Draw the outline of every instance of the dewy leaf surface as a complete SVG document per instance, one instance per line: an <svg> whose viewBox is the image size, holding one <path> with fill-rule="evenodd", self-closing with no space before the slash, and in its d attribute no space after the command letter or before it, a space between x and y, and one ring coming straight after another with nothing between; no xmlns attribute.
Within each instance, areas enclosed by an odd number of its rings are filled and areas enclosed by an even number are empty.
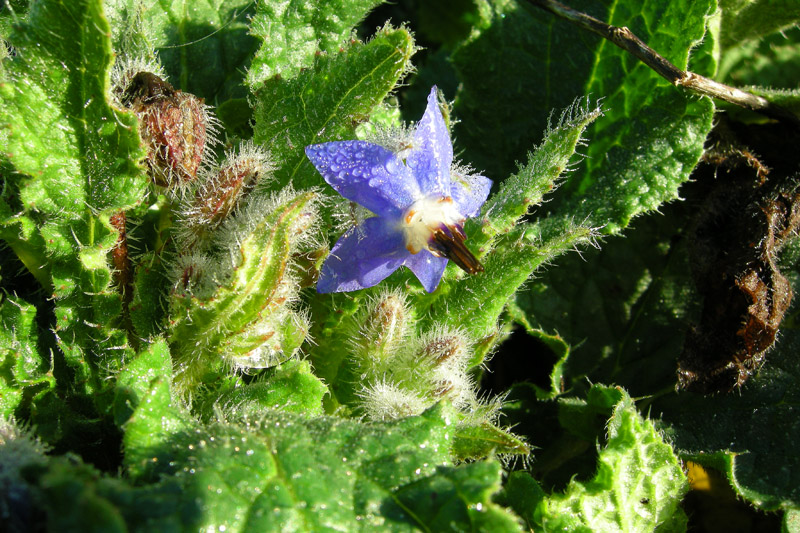
<svg viewBox="0 0 800 533"><path fill-rule="evenodd" d="M409 67L410 57L414 51L414 41L406 30L385 28L366 44L352 43L342 52L322 55L316 58L312 68L304 71L290 81L272 77L254 94L254 141L269 147L277 164L275 188L291 183L301 189L317 185L325 185L325 190L330 190L303 152L303 148L310 144L355 138L355 126L367 118L375 107L379 105Z"/></svg>
<svg viewBox="0 0 800 533"><path fill-rule="evenodd" d="M428 528L421 518L434 507L439 521L462 531L483 520L506 526L500 530L513 531L514 519L488 500L500 485L497 464L471 469L438 469L447 463L455 425L452 413L439 405L419 416L386 423L369 424L330 417L309 418L265 409L256 417L224 421L205 426L190 421L188 427L170 424L171 432L155 431L165 421L188 421L187 414L173 399L168 381L154 376L125 427L126 462L140 483L155 479L178 486L184 495L178 511L193 528L215 528L225 526L228 531L277 531L341 529L375 529L409 531ZM450 497L439 504L434 494L444 484ZM477 506L488 511L486 519L474 512ZM134 391L142 391L141 385L131 381Z"/></svg>
<svg viewBox="0 0 800 533"><path fill-rule="evenodd" d="M251 34L263 41L254 57L247 76L247 83L255 88L269 78L277 74L286 79L294 77L300 69L312 66L314 56L316 52L335 53L340 46L344 46L352 31L371 9L383 0L336 0L316 3L299 0L291 0L287 2L259 2L251 22Z"/></svg>
<svg viewBox="0 0 800 533"><path fill-rule="evenodd" d="M134 115L120 112L108 105L108 72L112 58L109 28L99 0L67 2L39 1L26 22L17 27L10 39L18 53L4 64L6 76L0 85L0 127L7 136L5 156L21 177L17 178L23 212L35 216L49 262L56 316L55 333L69 365L77 372L77 382L88 391L99 385L97 368L114 369L127 349L125 335L110 324L121 312L121 297L110 287L111 275L106 256L117 240L117 233L109 222L110 215L138 204L147 184L137 163L142 157Z"/></svg>
<svg viewBox="0 0 800 533"><path fill-rule="evenodd" d="M573 99L585 95L602 100L604 113L587 132L587 159L555 195L555 200L546 207L553 215L584 220L610 234L623 229L634 216L675 198L678 186L685 181L701 154L703 141L711 126L712 102L687 96L617 47L525 3L508 0L493 1L482 28L454 53L453 59L463 84L457 97L455 114L462 118L462 128L456 128L456 135L477 168L486 169L488 177L501 178L510 173L509 165L535 143L537 132L544 130L551 108L565 108ZM575 2L569 5L617 26L627 26L645 42L679 67L685 68L690 51L704 36L706 16L714 8L711 0L661 3L655 2L605 5L592 0Z"/></svg>
<svg viewBox="0 0 800 533"><path fill-rule="evenodd" d="M330 393L324 383L314 374L308 361L290 360L269 370L267 376L259 381L235 388L223 394L216 400L216 404L229 413L233 413L237 416L256 417L266 409L272 409L288 412L305 414L309 416L319 416L323 414L322 403L323 397Z"/></svg>

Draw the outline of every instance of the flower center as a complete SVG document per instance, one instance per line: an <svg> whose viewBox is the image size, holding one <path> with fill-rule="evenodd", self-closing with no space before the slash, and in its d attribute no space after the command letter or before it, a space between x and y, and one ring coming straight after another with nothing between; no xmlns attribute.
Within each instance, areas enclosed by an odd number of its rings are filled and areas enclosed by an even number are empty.
<svg viewBox="0 0 800 533"><path fill-rule="evenodd" d="M451 197L427 197L416 201L405 211L401 224L405 238L406 248L413 254L419 253L423 248L429 251L437 257L444 257L455 262L462 269L471 274L483 271L483 267L471 252L466 247L464 243L466 236L463 230L463 224L466 218L460 214Z"/></svg>

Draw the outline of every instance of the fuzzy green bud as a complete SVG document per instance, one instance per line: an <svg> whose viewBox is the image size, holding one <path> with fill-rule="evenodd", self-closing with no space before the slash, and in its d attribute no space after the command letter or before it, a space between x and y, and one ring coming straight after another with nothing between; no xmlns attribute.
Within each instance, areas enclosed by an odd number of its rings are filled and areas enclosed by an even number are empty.
<svg viewBox="0 0 800 533"><path fill-rule="evenodd" d="M391 361L396 354L406 346L414 320L405 298L400 292L396 291L384 292L366 306L366 310L356 322L352 338L352 351L357 363L364 373L377 377L392 369Z"/></svg>

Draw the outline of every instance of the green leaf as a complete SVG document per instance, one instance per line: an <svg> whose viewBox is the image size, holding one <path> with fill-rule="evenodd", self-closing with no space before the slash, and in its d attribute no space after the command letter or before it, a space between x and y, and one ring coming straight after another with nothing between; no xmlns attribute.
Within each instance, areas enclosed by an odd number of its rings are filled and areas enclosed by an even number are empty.
<svg viewBox="0 0 800 533"><path fill-rule="evenodd" d="M251 34L261 40L261 45L252 61L247 77L247 82L253 89L277 74L286 79L294 78L301 69L311 67L316 52L335 53L340 46L344 46L352 31L373 7L379 4L384 0L338 0L321 3L311 3L300 0L294 0L282 3L266 2L258 3L251 24Z"/></svg>
<svg viewBox="0 0 800 533"><path fill-rule="evenodd" d="M689 487L678 459L651 422L640 415L630 397L622 389L612 389L594 385L586 407L594 411L613 409L607 425L606 445L599 449L597 470L591 480L584 481L572 480L564 492L542 496L541 489L533 483L516 481L514 489L506 490L512 505L534 528L548 530L652 531L659 527L686 521L678 504Z"/></svg>
<svg viewBox="0 0 800 533"><path fill-rule="evenodd" d="M4 473L4 494L7 498L0 505L5 517L4 526L10 531L30 531L34 530L107 532L148 531L179 531L182 524L181 511L192 511L190 502L181 510L180 487L174 481L142 487L132 487L124 481L110 476L83 462L79 457L72 455L45 455L44 447L21 430L4 427L5 421L0 421L0 465ZM6 502L12 503L13 507L6 507Z"/></svg>
<svg viewBox="0 0 800 533"><path fill-rule="evenodd" d="M568 223L563 225L561 220L546 219L538 224L522 224L497 240L494 250L483 261L485 271L478 275L466 277L453 285L448 292L437 293L431 304L430 318L441 324L465 329L474 339L496 335L498 318L517 290L539 266L555 257L580 245L591 241L595 234L591 228ZM422 305L427 305L427 301L421 298ZM472 361L477 365L481 361Z"/></svg>
<svg viewBox="0 0 800 533"><path fill-rule="evenodd" d="M129 305L130 318L135 331L141 338L149 338L158 334L161 330L166 314L166 294L170 288L169 281L163 262L154 252L148 252L140 257L135 268L134 283L134 292L132 300Z"/></svg>
<svg viewBox="0 0 800 533"><path fill-rule="evenodd" d="M454 436L452 455L457 460L463 461L491 456L493 454L529 455L530 447L519 437L508 431L486 422L478 423L465 422L458 425Z"/></svg>
<svg viewBox="0 0 800 533"><path fill-rule="evenodd" d="M417 519L443 481L435 479L441 476L451 479L450 484L464 487L443 511L441 520L453 522L458 530L468 527L477 505L490 510L494 523L509 523L510 517L490 504L489 497L499 485L498 466L491 465L492 476L483 469L462 473L448 471L440 474L436 466L446 463L453 432L452 415L439 406L420 415L389 423L371 424L325 417L310 419L295 415L266 410L257 418L245 415L246 426L233 420L204 427L196 423L183 429L166 424L169 430L155 431L157 426L182 417L182 409L172 402L168 383L157 378L125 427L126 463L139 482L155 478L178 483L184 496L183 505L196 511L182 514L193 529L223 525L230 531L283 531L289 529L317 530L328 528L380 527L403 531L426 526ZM431 489L403 492L404 488L431 477Z"/></svg>
<svg viewBox="0 0 800 533"><path fill-rule="evenodd" d="M707 397L675 393L676 360L683 351L687 331L700 318L703 302L690 275L704 255L691 259L686 248L697 240L690 228L697 226L697 218L720 211L718 194L710 196L710 201L702 202L700 194L708 194L705 181L701 180L683 190L687 202L667 206L659 217L645 217L622 239L610 239L601 251L586 253L583 261L568 261L547 273L547 280L554 288L546 290L539 286L517 300L546 332L557 329L567 341L581 346L571 351L559 369L563 390L581 391L589 380L620 383L637 396L650 396L643 402L668 430L670 438L683 457L724 471L740 496L766 509L785 509L798 504L798 480L775 473L795 471L791 442L800 437L791 406L798 374L796 320L791 309L782 327L777 344L767 355L764 367L738 392ZM797 286L797 245L785 249L782 272ZM735 186L732 174L718 189L727 193ZM745 216L742 225L756 227L751 216ZM542 454L537 454L537 464L548 462ZM541 442L531 438L531 445L545 447ZM742 179L753 182L752 170ZM780 169L770 177L780 181ZM743 241L747 247L752 236ZM717 183L712 175L709 183Z"/></svg>
<svg viewBox="0 0 800 533"><path fill-rule="evenodd" d="M744 41L755 39L768 34L786 29L800 21L800 14L797 9L797 4L792 0L720 0L720 8L722 13L721 34L721 43L724 48L729 48L738 45Z"/></svg>
<svg viewBox="0 0 800 533"><path fill-rule="evenodd" d="M502 470L498 462L491 461L467 464L460 468L450 467L440 467L435 475L407 485L395 492L395 502L400 509L412 510L417 527L425 531L482 531L503 532L522 531L518 518L507 510L493 503L485 503L491 501L491 496L500 489Z"/></svg>
<svg viewBox="0 0 800 533"><path fill-rule="evenodd" d="M639 213L657 208L662 202L676 198L678 185L686 180L701 155L703 141L711 126L713 106L709 100L686 96L622 50L537 8L510 0L495 0L483 24L452 56L463 86L457 97L455 112L463 121L454 132L475 166L486 170L489 177L506 176L511 170L508 166L535 142L535 136L545 128L551 108L566 108L572 100L583 95L602 99L605 112L586 132L589 142L583 166L569 178L546 207L553 216L582 220L611 234L622 229ZM615 10L589 0L569 5L618 26L626 26L657 51L679 67L686 68L689 52L704 36L707 15L713 8L712 0L638 3Z"/></svg>
<svg viewBox="0 0 800 533"><path fill-rule="evenodd" d="M795 60L800 52L800 28L793 27L757 40L739 43L725 50L720 60L720 69L717 80L737 86L751 85L760 87L754 91L774 89L796 89L797 81L800 77L800 68ZM771 101L774 101L770 94L761 94Z"/></svg>
<svg viewBox="0 0 800 533"><path fill-rule="evenodd" d="M111 286L111 274L106 257L117 241L117 232L109 222L109 216L138 204L144 192L146 181L136 162L143 157L133 115L116 110L108 104L108 72L112 58L108 25L103 15L101 0L68 2L41 1L25 23L15 27L11 40L18 53L5 63L5 78L0 87L0 127L7 135L6 153L10 164L22 175L17 185L25 216L38 213L39 229L49 265L56 306L55 331L64 356L77 375L76 381L88 391L100 387L101 374L116 368L128 349L125 335L112 324L121 312L121 297Z"/></svg>
<svg viewBox="0 0 800 533"><path fill-rule="evenodd" d="M498 234L508 233L532 207L542 203L544 195L550 192L555 188L558 181L570 167L571 161L575 159L576 148L584 144L583 133L592 122L603 115L600 108L590 109L587 101L583 102L576 101L563 111L555 126L549 125L542 143L527 155L527 163L514 174L502 182L500 190L489 198L482 208L483 220L480 233L471 238L470 245L482 250L490 238ZM472 223L467 228L474 227Z"/></svg>
<svg viewBox="0 0 800 533"><path fill-rule="evenodd" d="M783 531L789 533L795 533L800 531L800 509L796 508L792 508L787 510L784 515L783 526Z"/></svg>
<svg viewBox="0 0 800 533"><path fill-rule="evenodd" d="M123 367L116 380L114 395L114 418L118 426L122 426L130 417L147 394L153 381L158 378L163 379L171 379L172 369L172 363L167 343L162 339L158 339L141 352L130 362Z"/></svg>
<svg viewBox="0 0 800 533"><path fill-rule="evenodd" d="M253 0L211 0L200 3L184 0L107 0L105 4L113 32L115 49L126 56L150 58L154 49L170 80L175 87L207 99L208 103L216 105L233 97L246 97L246 92L243 86L244 75L253 54L258 46L258 40L249 34L248 18L254 15L255 9Z"/></svg>
<svg viewBox="0 0 800 533"><path fill-rule="evenodd" d="M146 184L136 163L144 155L140 148L133 115L113 109L107 101L108 70L113 57L101 0L80 0L68 4L52 1L41 1L25 23L18 26L10 41L19 51L6 65L6 79L0 87L0 124L8 135L7 156L17 171L30 177L20 185L22 199L26 207L47 214L76 217L81 215L86 204L98 211L108 212L137 204Z"/></svg>
<svg viewBox="0 0 800 533"><path fill-rule="evenodd" d="M239 416L255 418L265 410L270 409L284 412L305 414L309 416L318 416L323 414L322 401L328 390L324 383L312 372L310 364L306 361L291 360L269 370L264 378L221 395L214 401L226 412Z"/></svg>
<svg viewBox="0 0 800 533"><path fill-rule="evenodd" d="M0 238L4 241L36 279L42 287L48 290L52 290L50 271L47 261L45 244L34 220L30 217L17 213L13 213L11 208L4 200L0 200Z"/></svg>
<svg viewBox="0 0 800 533"><path fill-rule="evenodd" d="M591 109L576 102L563 112L556 126L548 128L546 137L542 144L529 154L527 163L501 185L500 190L487 201L479 218L469 220L466 226L470 247L477 248L485 270L483 274L466 277L451 266L439 289L432 295L418 295L418 307L423 315L431 309L430 317L437 322L464 329L475 339L495 337L498 329L497 322L506 305L520 287L538 267L564 252L590 240L594 234L591 228L555 220L544 220L537 224L518 224L532 206L541 203L544 195L553 189L557 180L568 168L577 146L581 145L583 132L591 122L601 115L599 109ZM474 365L479 364L491 344L479 350Z"/></svg>
<svg viewBox="0 0 800 533"><path fill-rule="evenodd" d="M55 387L55 381L52 374L49 361L42 358L37 347L38 338L35 307L12 295L5 295L0 304L0 417L11 417L23 403L25 396L39 395Z"/></svg>
<svg viewBox="0 0 800 533"><path fill-rule="evenodd" d="M301 189L324 184L322 178L305 156L303 148L309 144L355 138L355 126L367 118L375 107L379 105L409 67L409 60L415 49L413 41L407 30L384 28L368 43L351 43L341 52L334 54L323 54L315 58L313 67L288 80L273 77L266 81L254 96L254 139L256 143L269 146L273 157L278 164L275 174L277 178L273 188L277 189L290 183Z"/></svg>
<svg viewBox="0 0 800 533"><path fill-rule="evenodd" d="M557 334L566 347L556 348L563 362L556 366L557 374L552 377L553 393L588 388L587 380L621 384L635 397L674 387L676 356L681 352L685 335L685 325L698 311L698 303L686 285L691 268L682 229L696 207L684 203L667 205L663 210L664 216L642 217L634 228L628 230L624 239L609 238L600 250L589 249L579 256L573 255L559 259L557 268L551 268L532 284L529 290L517 295L516 300L537 336ZM569 350L569 345L580 345L580 349Z"/></svg>

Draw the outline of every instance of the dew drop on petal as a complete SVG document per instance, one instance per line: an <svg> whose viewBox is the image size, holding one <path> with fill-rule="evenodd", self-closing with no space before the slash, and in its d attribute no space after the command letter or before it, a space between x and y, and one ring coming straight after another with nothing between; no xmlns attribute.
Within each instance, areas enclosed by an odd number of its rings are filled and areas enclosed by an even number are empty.
<svg viewBox="0 0 800 533"><path fill-rule="evenodd" d="M399 169L397 163L394 159L395 158L390 158L385 162L384 166L386 170L389 174L394 174L398 173Z"/></svg>

